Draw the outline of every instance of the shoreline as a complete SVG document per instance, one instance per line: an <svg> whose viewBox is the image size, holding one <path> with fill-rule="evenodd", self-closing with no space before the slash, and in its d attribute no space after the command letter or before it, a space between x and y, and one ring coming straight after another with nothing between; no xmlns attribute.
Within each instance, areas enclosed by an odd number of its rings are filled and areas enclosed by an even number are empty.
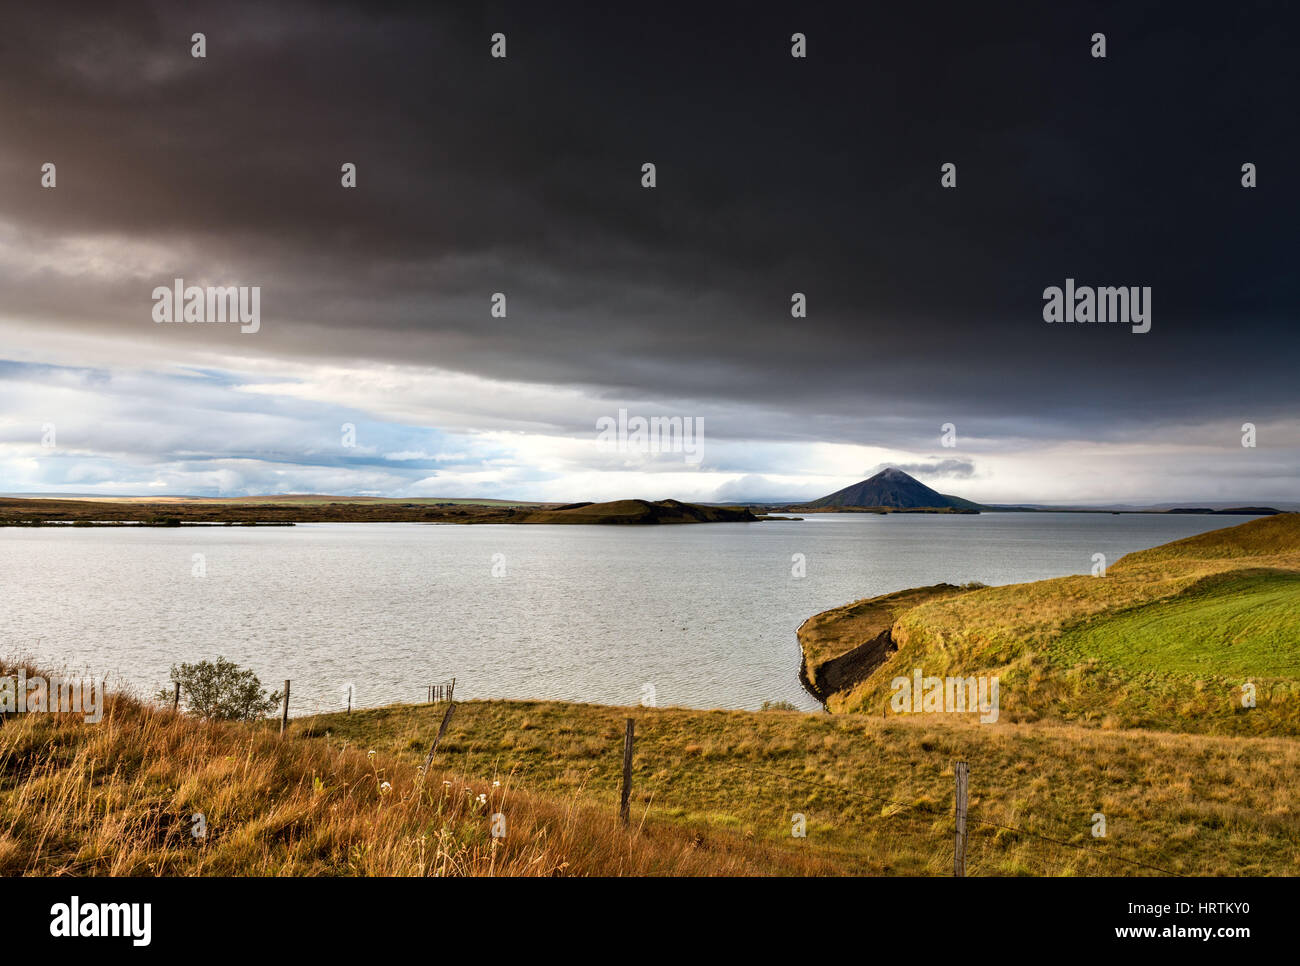
<svg viewBox="0 0 1300 966"><path fill-rule="evenodd" d="M1300 620L1295 605L1300 588L1300 514L1288 513L1214 530L1131 553L1093 573L996 586L937 584L854 601L810 616L795 632L802 654L799 678L806 691L833 713L886 713L896 695L891 683L898 675L923 674L929 679L981 676L1002 682L1002 710L1013 723L1048 721L1112 728L1133 727L1208 733L1300 735L1300 673L1289 649Z"/></svg>
<svg viewBox="0 0 1300 966"><path fill-rule="evenodd" d="M649 526L798 519L794 517L757 514L744 506L719 506L691 504L673 500L651 501L633 499L596 503L514 505L439 502L371 503L342 501L266 503L237 502L117 502L85 500L0 498L0 527L39 528L49 526L101 527L138 526L169 528L200 525L291 526L296 523L398 523Z"/></svg>

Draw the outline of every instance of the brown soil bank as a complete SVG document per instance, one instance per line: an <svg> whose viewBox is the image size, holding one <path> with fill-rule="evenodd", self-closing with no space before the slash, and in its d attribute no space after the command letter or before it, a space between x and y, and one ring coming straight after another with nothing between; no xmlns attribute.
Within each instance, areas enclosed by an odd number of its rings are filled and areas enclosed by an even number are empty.
<svg viewBox="0 0 1300 966"><path fill-rule="evenodd" d="M891 633L893 625L901 614L920 604L964 593L980 585L959 586L942 583L926 587L909 589L855 602L817 614L805 621L797 633L802 652L800 678L805 687L832 711L839 710L837 697L865 679L897 650Z"/></svg>

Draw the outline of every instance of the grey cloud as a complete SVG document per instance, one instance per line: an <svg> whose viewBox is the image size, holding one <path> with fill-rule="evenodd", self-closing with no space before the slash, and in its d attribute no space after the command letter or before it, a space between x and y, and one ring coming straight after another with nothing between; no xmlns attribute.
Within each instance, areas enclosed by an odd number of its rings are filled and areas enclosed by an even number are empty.
<svg viewBox="0 0 1300 966"><path fill-rule="evenodd" d="M869 476L891 466L914 476L923 477L943 477L961 479L966 479L975 475L975 465L972 460L952 458L927 462L905 463L881 463L867 472Z"/></svg>
<svg viewBox="0 0 1300 966"><path fill-rule="evenodd" d="M946 420L988 441L1132 438L1247 410L1259 420L1296 411L1297 340L1289 243L1300 212L1295 188L1280 174L1255 196L1234 187L1243 143L1273 172L1297 151L1287 35L1262 14L1224 52L1218 18L1185 14L1175 49L1140 8L1115 14L1115 29L1151 52L1099 77L1060 67L1064 14L957 10L936 18L901 10L806 10L815 57L797 65L785 54L786 16L667 6L653 18L575 5L496 4L475 14L401 3L37 5L10 11L0 57L0 210L18 256L0 264L4 316L132 341L157 359L195 344L289 360L397 362L581 390L589 397L693 407L719 438L867 443L924 452ZM171 278L207 275L264 287L264 330L255 337L148 322L148 291ZM1153 285L1156 318L1150 335L1041 322L1041 288L1067 278ZM65 250L76 239L101 247L108 274L84 270ZM958 191L937 189L939 161L959 161ZM555 432L585 431L588 412L557 414ZM59 188L41 190L36 173L46 159L59 163ZM492 61L487 36L507 29L511 57ZM642 161L659 164L659 188L638 188ZM340 189L338 165L359 164L359 188ZM208 34L207 60L188 57L190 33ZM808 319L789 317L791 292L809 295ZM487 297L507 293L509 317L491 319ZM1213 146L1187 134L1207 127L1226 132ZM129 243L155 253L124 266Z"/></svg>

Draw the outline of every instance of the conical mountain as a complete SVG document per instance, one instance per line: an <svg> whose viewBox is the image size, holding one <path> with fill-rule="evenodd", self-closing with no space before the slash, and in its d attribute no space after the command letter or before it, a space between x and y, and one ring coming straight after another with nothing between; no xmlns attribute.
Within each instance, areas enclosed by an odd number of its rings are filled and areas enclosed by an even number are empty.
<svg viewBox="0 0 1300 966"><path fill-rule="evenodd" d="M920 482L902 470L891 467L881 471L870 478L805 504L809 508L846 507L878 507L896 509L979 509L979 505L966 500L941 494Z"/></svg>

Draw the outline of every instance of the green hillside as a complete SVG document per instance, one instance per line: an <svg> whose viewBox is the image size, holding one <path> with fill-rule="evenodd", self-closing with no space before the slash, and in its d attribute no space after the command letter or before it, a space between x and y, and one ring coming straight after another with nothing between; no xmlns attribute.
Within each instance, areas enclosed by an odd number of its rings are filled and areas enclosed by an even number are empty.
<svg viewBox="0 0 1300 966"><path fill-rule="evenodd" d="M1058 653L1080 661L1095 659L1139 673L1157 668L1181 675L1222 675L1244 679L1261 676L1300 679L1300 573L1284 571L1248 571L1212 578L1173 599L1123 612L1105 621L1093 622L1061 636Z"/></svg>
<svg viewBox="0 0 1300 966"><path fill-rule="evenodd" d="M1002 716L1013 721L1055 721L1117 727L1155 727L1167 730L1300 735L1300 514L1280 514L1126 556L1101 577L1077 576L977 590L920 604L900 614L892 625L890 657L861 679L826 699L830 710L888 713L893 679L920 667L925 675L998 675ZM846 654L865 644L846 621L838 648L827 646L838 630L833 620L819 624L818 653ZM1243 698L1246 683L1255 686L1257 707L1246 708Z"/></svg>

